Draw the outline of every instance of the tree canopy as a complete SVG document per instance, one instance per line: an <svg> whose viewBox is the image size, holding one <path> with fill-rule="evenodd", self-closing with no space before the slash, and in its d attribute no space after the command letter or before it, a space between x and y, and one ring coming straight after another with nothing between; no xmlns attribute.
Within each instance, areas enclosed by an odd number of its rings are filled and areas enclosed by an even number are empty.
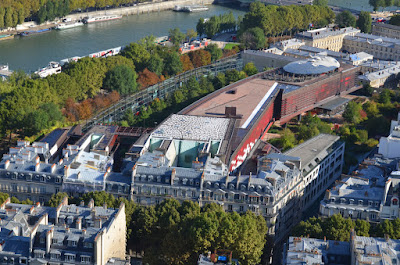
<svg viewBox="0 0 400 265"><path fill-rule="evenodd" d="M356 18L350 11L346 10L338 14L336 17L335 23L338 24L339 27L355 27L356 25Z"/></svg>
<svg viewBox="0 0 400 265"><path fill-rule="evenodd" d="M136 74L132 69L125 65L116 66L106 74L104 81L103 87L108 89L117 91L121 95L128 95L133 93L137 91Z"/></svg>
<svg viewBox="0 0 400 265"><path fill-rule="evenodd" d="M361 31L365 33L369 33L371 32L372 24L372 19L369 12L365 11L361 11L358 19L357 20L356 25Z"/></svg>

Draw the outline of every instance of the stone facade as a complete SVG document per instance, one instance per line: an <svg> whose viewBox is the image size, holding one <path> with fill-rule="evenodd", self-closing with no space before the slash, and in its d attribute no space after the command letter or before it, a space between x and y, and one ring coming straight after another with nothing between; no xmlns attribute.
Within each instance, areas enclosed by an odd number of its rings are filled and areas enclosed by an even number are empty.
<svg viewBox="0 0 400 265"><path fill-rule="evenodd" d="M389 24L379 23L377 23L372 26L372 34L375 35L391 38L395 38L398 39L400 38L400 26L393 25Z"/></svg>
<svg viewBox="0 0 400 265"><path fill-rule="evenodd" d="M343 39L347 36L353 36L361 31L351 27L346 28L339 29L331 28L323 28L306 31L298 33L296 37L304 41L306 45L323 49L326 49L338 52L342 49Z"/></svg>
<svg viewBox="0 0 400 265"><path fill-rule="evenodd" d="M95 207L93 199L87 206L81 205L68 204L68 199L64 198L57 208L43 207L39 203L33 206L10 203L9 199L1 205L0 216L2 221L0 225L1 229L0 236L2 242L0 252L0 263L5 264L88 264L104 265L112 258L125 260L126 236L125 206L122 202L119 209L107 209L106 205L102 207Z"/></svg>
<svg viewBox="0 0 400 265"><path fill-rule="evenodd" d="M353 36L349 35L343 38L343 50L352 53L365 52L374 56L374 58L382 60L391 60L396 61L400 60L400 40L398 39L383 37L369 34L359 33Z"/></svg>

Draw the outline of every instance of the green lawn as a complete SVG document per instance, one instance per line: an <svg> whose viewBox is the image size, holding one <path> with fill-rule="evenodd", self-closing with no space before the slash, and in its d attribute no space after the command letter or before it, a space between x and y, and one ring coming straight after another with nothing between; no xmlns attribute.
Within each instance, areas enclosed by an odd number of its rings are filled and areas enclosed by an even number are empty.
<svg viewBox="0 0 400 265"><path fill-rule="evenodd" d="M229 43L225 45L224 49L227 50L232 50L233 47L238 46L240 46L238 44L230 43Z"/></svg>

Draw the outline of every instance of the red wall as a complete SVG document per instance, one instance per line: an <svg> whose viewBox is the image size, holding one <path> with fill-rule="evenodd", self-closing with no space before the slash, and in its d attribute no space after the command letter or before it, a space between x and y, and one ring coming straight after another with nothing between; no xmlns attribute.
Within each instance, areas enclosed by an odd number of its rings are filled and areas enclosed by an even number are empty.
<svg viewBox="0 0 400 265"><path fill-rule="evenodd" d="M256 141L258 139L263 135L268 126L273 120L274 108L274 102L271 100L268 107L267 107L262 116L261 115L251 129L250 128L246 135L236 150L231 159L230 166L229 170L232 171L240 165L244 160L250 152Z"/></svg>
<svg viewBox="0 0 400 265"><path fill-rule="evenodd" d="M333 96L337 95L346 91L355 86L355 77L356 79L355 71L347 71L321 80L306 86L304 86L292 92L283 95L282 99L281 114L281 118L289 116L294 114L302 110L302 109L306 109L323 100Z"/></svg>

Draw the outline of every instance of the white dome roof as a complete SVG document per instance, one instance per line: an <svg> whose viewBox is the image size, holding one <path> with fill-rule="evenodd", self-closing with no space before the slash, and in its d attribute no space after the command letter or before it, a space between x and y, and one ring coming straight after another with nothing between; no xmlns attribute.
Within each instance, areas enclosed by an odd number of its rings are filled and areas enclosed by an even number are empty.
<svg viewBox="0 0 400 265"><path fill-rule="evenodd" d="M320 74L335 70L340 67L340 63L335 59L331 57L319 55L320 56L312 56L310 59L292 62L282 68L287 72L300 75L305 75Z"/></svg>

